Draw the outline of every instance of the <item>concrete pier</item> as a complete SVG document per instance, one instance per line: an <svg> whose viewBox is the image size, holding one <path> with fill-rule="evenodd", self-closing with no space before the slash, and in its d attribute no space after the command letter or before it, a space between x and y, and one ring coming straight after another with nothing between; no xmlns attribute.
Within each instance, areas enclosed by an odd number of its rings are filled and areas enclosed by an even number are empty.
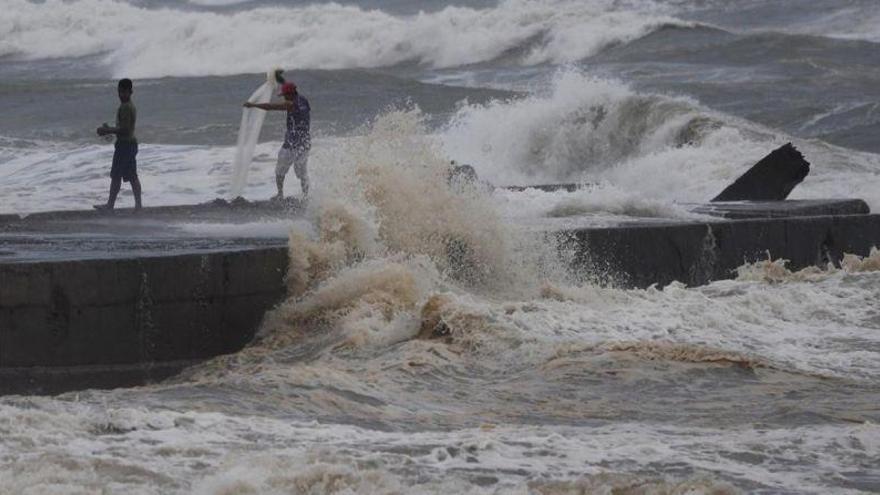
<svg viewBox="0 0 880 495"><path fill-rule="evenodd" d="M298 206L288 203L215 202L202 205L155 207L139 212L123 209L109 214L93 211L46 212L25 216L5 215L0 222L0 394L17 393L37 394L92 387L110 388L161 380L192 364L218 355L238 351L251 339L266 311L284 298L287 261L285 229L280 226L278 235L258 237L224 234L224 228L234 232L236 224L267 220L290 220ZM219 225L220 233L207 236L186 226Z"/></svg>
<svg viewBox="0 0 880 495"><path fill-rule="evenodd" d="M851 215L749 219L742 220L683 223L631 224L612 227L575 229L560 234L561 247L573 253L573 267L582 272L593 274L602 282L625 288L644 288L654 284L661 286L677 281L690 286L702 285L711 281L732 278L736 275L736 268L746 263L770 259L786 259L790 269L838 264L845 253L867 256L872 247L880 247L880 215Z"/></svg>
<svg viewBox="0 0 880 495"><path fill-rule="evenodd" d="M0 393L48 393L75 388L124 386L164 378L197 361L239 350L252 338L265 312L284 297L287 256L284 248L256 248L233 251L117 259L35 262L0 264Z"/></svg>
<svg viewBox="0 0 880 495"><path fill-rule="evenodd" d="M45 213L24 218L5 216L0 222L0 394L19 393L36 394L95 387L126 386L163 379L200 360L240 350L253 336L265 312L284 298L288 251L285 232L266 237L200 237L179 229L180 222L251 222L257 219L290 219L291 211L287 205L208 205L148 209L136 215L125 211L109 216L88 212ZM867 205L858 200L812 201L777 203L720 203L693 206L715 216L700 221L623 223L611 226L576 226L551 232L562 249L571 254L572 268L616 287L645 287L678 281L693 286L735 276L735 269L745 263L769 258L790 260L790 268L838 263L844 253L867 255L872 247L880 245L880 215L867 214Z"/></svg>

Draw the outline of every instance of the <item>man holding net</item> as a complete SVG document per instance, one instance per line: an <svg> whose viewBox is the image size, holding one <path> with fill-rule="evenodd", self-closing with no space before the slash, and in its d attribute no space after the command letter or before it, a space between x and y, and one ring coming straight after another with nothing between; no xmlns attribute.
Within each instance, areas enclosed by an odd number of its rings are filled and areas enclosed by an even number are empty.
<svg viewBox="0 0 880 495"><path fill-rule="evenodd" d="M309 187L307 168L308 156L310 149L310 108L308 100L297 92L297 86L291 82L286 82L281 85L280 96L284 96L284 101L277 103L257 103L245 102L244 107L261 109L267 111L287 111L285 139L279 152L276 167L276 181L277 191L276 199L283 199L283 187L285 178L292 164L296 176L300 179L303 201L307 200Z"/></svg>

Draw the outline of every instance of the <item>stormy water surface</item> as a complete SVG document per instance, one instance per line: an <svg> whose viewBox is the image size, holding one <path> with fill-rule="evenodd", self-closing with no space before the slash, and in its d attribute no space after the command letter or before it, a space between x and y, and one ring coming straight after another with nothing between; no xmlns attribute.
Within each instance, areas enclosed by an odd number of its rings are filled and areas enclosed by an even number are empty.
<svg viewBox="0 0 880 495"><path fill-rule="evenodd" d="M261 83L267 69L281 65L311 101L315 142L309 165L315 191L303 218L241 226L181 224L195 235L290 235L289 298L267 314L257 338L244 351L205 362L164 383L130 389L0 398L0 493L860 493L880 490L880 255L848 260L839 268L791 273L778 261L743 266L736 279L693 288L618 289L593 273L572 273L545 233L558 225L691 217L682 203L705 201L774 147L792 140L814 165L794 198L859 197L880 208L877 47L880 6L871 1L565 1L361 2L8 0L0 24L0 213L87 208L104 197L111 146L93 136L94 127L113 118L116 77L133 77L139 114L140 172L148 205L200 202L227 196L240 103ZM571 194L447 187L444 174L450 159L471 163L483 179L499 185L572 181L592 184ZM282 133L282 119L269 116L245 196L262 199L273 194L272 169ZM467 247L466 265L447 248L450 238Z"/></svg>

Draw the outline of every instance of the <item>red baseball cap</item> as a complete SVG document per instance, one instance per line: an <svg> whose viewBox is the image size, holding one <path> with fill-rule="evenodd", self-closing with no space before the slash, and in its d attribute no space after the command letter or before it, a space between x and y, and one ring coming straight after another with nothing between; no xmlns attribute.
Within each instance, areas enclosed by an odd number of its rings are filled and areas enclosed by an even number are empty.
<svg viewBox="0 0 880 495"><path fill-rule="evenodd" d="M279 96L290 94L295 94L297 86L291 82L286 82L281 85Z"/></svg>

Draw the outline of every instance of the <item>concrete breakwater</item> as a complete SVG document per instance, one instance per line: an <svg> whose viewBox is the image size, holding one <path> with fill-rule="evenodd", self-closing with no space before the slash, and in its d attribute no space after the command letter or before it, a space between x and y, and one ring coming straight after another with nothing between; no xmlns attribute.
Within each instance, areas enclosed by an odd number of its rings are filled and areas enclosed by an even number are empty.
<svg viewBox="0 0 880 495"><path fill-rule="evenodd" d="M93 387L112 388L162 379L195 362L241 349L253 336L265 312L284 296L287 254L284 248L241 249L235 251L117 259L31 262L0 264L0 393L50 393L72 389Z"/></svg>
<svg viewBox="0 0 880 495"><path fill-rule="evenodd" d="M69 234L98 226L112 231L106 223L72 225L77 215L24 221L13 220L0 230L0 393L51 393L82 388L126 386L165 378L198 361L239 350L252 338L265 312L284 298L287 251L285 239L223 241L173 237L136 241L135 248L123 244L106 252ZM735 276L735 269L745 263L769 258L790 260L791 269L839 262L845 252L866 256L872 247L880 245L880 215L867 214L863 202L831 202L826 216L818 202L752 207L756 218L677 222L634 222L614 226L573 228L550 233L570 256L572 268L619 287L642 287L679 281L692 286ZM720 217L732 209L738 218L750 210L741 204L713 205L712 212ZM160 223L142 222L138 236L169 230ZM33 255L34 238L40 238L42 254ZM44 254L54 249L62 253L56 257ZM798 216L799 212L809 212L815 216Z"/></svg>
<svg viewBox="0 0 880 495"><path fill-rule="evenodd" d="M600 282L628 288L644 288L654 284L662 287L676 280L690 286L702 285L711 281L731 278L736 275L736 269L746 263L770 259L786 259L788 268L797 270L810 266L838 265L845 253L867 256L872 247L880 247L880 214L747 219L724 222L620 225L615 227L578 229L560 233L560 241L563 248L571 252L574 268L590 274Z"/></svg>

